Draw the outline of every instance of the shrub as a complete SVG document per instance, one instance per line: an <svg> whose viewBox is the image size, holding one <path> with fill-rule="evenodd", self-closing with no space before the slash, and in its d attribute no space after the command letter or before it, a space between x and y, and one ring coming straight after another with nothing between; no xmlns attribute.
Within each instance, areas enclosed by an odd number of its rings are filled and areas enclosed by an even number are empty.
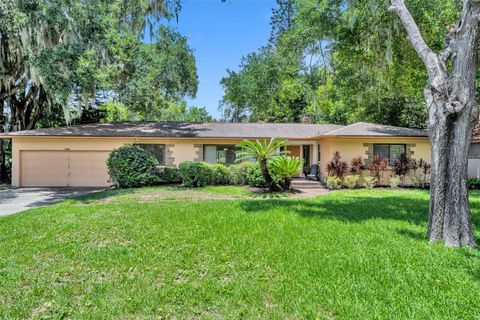
<svg viewBox="0 0 480 320"><path fill-rule="evenodd" d="M252 163L247 169L247 183L252 186L257 187L267 187L267 185L261 170L260 165L257 161L256 163ZM272 172L271 174L273 181L277 183L279 179L274 172L273 173L269 168L269 172ZM271 167L271 165L269 162L268 166Z"/></svg>
<svg viewBox="0 0 480 320"><path fill-rule="evenodd" d="M411 178L412 182L413 185L418 188L423 187L423 183L421 177L417 175L413 175Z"/></svg>
<svg viewBox="0 0 480 320"><path fill-rule="evenodd" d="M328 176L329 175L335 176L341 179L345 176L348 171L348 166L346 162L341 160L340 152L336 151L332 160L327 163Z"/></svg>
<svg viewBox="0 0 480 320"><path fill-rule="evenodd" d="M342 181L339 177L335 176L329 176L326 183L329 190L336 190L341 189L342 185L341 183Z"/></svg>
<svg viewBox="0 0 480 320"><path fill-rule="evenodd" d="M110 179L115 185L121 188L140 187L151 185L159 182L158 162L152 154L145 150L133 145L126 145L113 150L110 154L107 160L108 174L109 172Z"/></svg>
<svg viewBox="0 0 480 320"><path fill-rule="evenodd" d="M389 180L390 187L394 189L398 188L399 184L400 186L401 179L400 177L396 175L392 175Z"/></svg>
<svg viewBox="0 0 480 320"><path fill-rule="evenodd" d="M357 156L351 160L351 167L350 172L354 175L360 175L365 168L366 168L362 157L361 156Z"/></svg>
<svg viewBox="0 0 480 320"><path fill-rule="evenodd" d="M389 164L388 163L388 159L385 158L377 155L378 156L374 156L372 162L368 168L372 176L376 179L377 183L379 183L382 177L384 171L385 172L388 168Z"/></svg>
<svg viewBox="0 0 480 320"><path fill-rule="evenodd" d="M411 162L407 157L405 153L402 153L394 163L393 166L393 171L396 175L400 177L404 184L404 179L405 177L411 169Z"/></svg>
<svg viewBox="0 0 480 320"><path fill-rule="evenodd" d="M211 174L212 184L217 185L224 185L229 183L230 179L230 172L228 168L222 164L214 164L216 165L211 165Z"/></svg>
<svg viewBox="0 0 480 320"><path fill-rule="evenodd" d="M179 169L176 167L164 167L164 168L160 170L160 182L165 184L169 184L178 183L182 182L182 178L181 178Z"/></svg>
<svg viewBox="0 0 480 320"><path fill-rule="evenodd" d="M346 175L344 179L344 184L347 188L352 189L353 189L357 186L357 182L358 182L360 178L359 175Z"/></svg>
<svg viewBox="0 0 480 320"><path fill-rule="evenodd" d="M363 179L364 184L367 189L373 189L377 182L376 178L372 176L368 176Z"/></svg>
<svg viewBox="0 0 480 320"><path fill-rule="evenodd" d="M271 161L271 170L273 175L277 176L280 180L280 184L284 190L290 190L291 185L291 181L293 177L301 172L303 165L303 160L298 157L288 157L282 156L276 158Z"/></svg>
<svg viewBox="0 0 480 320"><path fill-rule="evenodd" d="M246 185L247 183L247 174L248 168L253 164L250 162L243 162L234 165L230 165L228 168L230 172L230 179L229 183L235 185Z"/></svg>
<svg viewBox="0 0 480 320"><path fill-rule="evenodd" d="M180 163L179 168L180 175L182 179L184 185L188 187L200 187L210 185L213 183L212 175L212 166L204 162L198 162L187 161Z"/></svg>
<svg viewBox="0 0 480 320"><path fill-rule="evenodd" d="M259 163L263 177L263 179L268 186L270 191L277 191L281 189L278 185L278 180L274 179L269 169L269 161L278 156L289 153L285 149L288 143L285 139L275 137L268 140L257 140L253 141L245 140L236 146L240 149L236 153L238 160L249 160L254 159Z"/></svg>
<svg viewBox="0 0 480 320"><path fill-rule="evenodd" d="M480 189L480 179L478 178L471 178L467 180L467 183L468 189Z"/></svg>

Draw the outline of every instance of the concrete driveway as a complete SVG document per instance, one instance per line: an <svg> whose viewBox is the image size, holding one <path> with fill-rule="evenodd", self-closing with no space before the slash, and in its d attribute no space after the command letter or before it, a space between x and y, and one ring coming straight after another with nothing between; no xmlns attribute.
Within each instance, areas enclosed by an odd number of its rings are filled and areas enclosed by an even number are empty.
<svg viewBox="0 0 480 320"><path fill-rule="evenodd" d="M29 209L47 205L69 198L85 195L93 192L100 191L100 189L80 188L19 188L17 189L12 189L0 191L0 217L9 215Z"/></svg>

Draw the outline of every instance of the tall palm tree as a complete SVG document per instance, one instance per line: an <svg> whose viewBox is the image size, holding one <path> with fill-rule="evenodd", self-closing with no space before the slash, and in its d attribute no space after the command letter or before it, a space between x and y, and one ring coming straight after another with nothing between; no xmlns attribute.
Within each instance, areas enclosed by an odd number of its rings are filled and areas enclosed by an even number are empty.
<svg viewBox="0 0 480 320"><path fill-rule="evenodd" d="M269 191L277 191L281 190L278 184L273 180L268 168L268 161L280 156L289 153L284 149L288 144L286 140L279 138L273 138L269 140L245 140L237 145L241 150L237 152L238 160L239 161L251 159L255 159L259 162L261 171L266 183L269 187Z"/></svg>

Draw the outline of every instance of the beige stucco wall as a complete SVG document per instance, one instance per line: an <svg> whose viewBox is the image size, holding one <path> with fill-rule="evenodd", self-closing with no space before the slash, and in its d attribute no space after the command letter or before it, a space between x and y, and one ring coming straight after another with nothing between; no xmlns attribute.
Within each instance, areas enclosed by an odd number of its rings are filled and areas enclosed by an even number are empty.
<svg viewBox="0 0 480 320"><path fill-rule="evenodd" d="M85 137L14 137L12 147L12 186L20 187L21 165L21 151L34 150L39 151L62 150L80 151L84 150L97 151L110 151L125 144L132 143L150 143L172 145L172 156L174 159L173 164L177 165L182 162L188 160L193 161L195 158L195 144L238 144L242 139L169 139L147 138L113 138Z"/></svg>
<svg viewBox="0 0 480 320"><path fill-rule="evenodd" d="M411 153L410 157L417 160L422 159L430 163L431 159L430 143L427 138L420 138L415 137L411 138L326 138L317 141L321 146L321 157L320 164L322 177L327 177L327 171L326 167L328 162L332 159L335 152L339 151L343 161L346 161L350 165L351 160L355 157L360 156L365 160L368 158L368 147L364 144L404 144L411 145ZM386 178L391 175L391 172L387 172L384 177ZM406 183L410 183L409 179Z"/></svg>
<svg viewBox="0 0 480 320"><path fill-rule="evenodd" d="M165 139L153 138L110 138L88 137L13 137L12 160L12 186L19 186L21 167L20 155L22 150L66 150L79 151L83 150L100 151L110 151L123 145L129 143L154 143L171 145L171 155L173 158L173 164L176 165L184 161L194 161L198 149L194 145L201 144L238 144L243 139L198 139L176 138ZM349 163L353 157L360 156L367 158L365 143L391 143L416 144L412 149L412 158L418 159L422 158L430 163L430 148L428 140L424 138L325 138L321 139L316 139L297 141L289 141L293 144L309 144L313 145L317 144L320 146L321 156L319 162L321 169L321 173L323 177L327 177L326 167L326 163L331 160L335 151L340 151L343 160ZM312 162L313 160L313 149L312 151Z"/></svg>

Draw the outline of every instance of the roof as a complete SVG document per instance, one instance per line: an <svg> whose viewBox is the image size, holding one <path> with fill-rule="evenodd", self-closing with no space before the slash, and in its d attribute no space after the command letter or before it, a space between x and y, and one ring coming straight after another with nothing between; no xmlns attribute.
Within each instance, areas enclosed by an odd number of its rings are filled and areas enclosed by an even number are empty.
<svg viewBox="0 0 480 320"><path fill-rule="evenodd" d="M384 125L361 122L356 123L342 127L324 134L324 136L359 136L382 137L428 137L428 132L424 129L416 129Z"/></svg>
<svg viewBox="0 0 480 320"><path fill-rule="evenodd" d="M377 136L382 137L395 136L424 137L428 133L424 130L395 127L364 123L356 123L348 126L324 124L274 123L191 123L169 122L144 122L135 121L131 122L119 122L88 124L55 128L47 128L32 130L13 132L1 134L2 137L48 136L63 136L118 137L154 137L177 138L262 138L279 137L293 139L302 139L323 136Z"/></svg>

